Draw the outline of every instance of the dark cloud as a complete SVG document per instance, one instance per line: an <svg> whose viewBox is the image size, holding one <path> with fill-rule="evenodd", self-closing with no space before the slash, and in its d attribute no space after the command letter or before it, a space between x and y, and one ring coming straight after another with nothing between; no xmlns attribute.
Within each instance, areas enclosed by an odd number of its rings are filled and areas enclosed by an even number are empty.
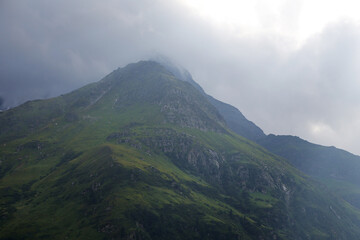
<svg viewBox="0 0 360 240"><path fill-rule="evenodd" d="M172 55L172 52L189 56L197 53L193 50L202 51L206 50L202 38L204 34L208 36L205 29L184 12L179 12L176 5L168 4L164 1L150 1L146 0L136 1L123 0L119 1L62 1L44 1L39 0L30 2L24 1L3 1L0 11L0 52L0 76L2 88L0 94L4 95L7 104L13 105L30 98L49 97L98 79L119 66L148 57L156 52ZM208 39L207 46L211 47L212 40Z"/></svg>
<svg viewBox="0 0 360 240"><path fill-rule="evenodd" d="M355 138L360 135L360 114L356 113L359 108L360 76L359 61L360 33L358 24L343 22L331 25L321 33L309 39L299 48L295 50L289 40L275 34L245 36L241 35L241 29L234 31L210 24L176 1L150 0L60 1L35 0L31 1L21 1L1 0L0 6L0 96L5 97L4 105L13 106L29 99L52 97L71 90L90 82L96 81L112 70L128 63L148 58L158 53L166 55L180 63L192 73L196 81L209 93L220 99L235 105L249 118L269 133L294 134L319 143L339 146L354 151L360 149ZM301 1L284 7L284 13L289 9L295 14L283 14L281 22L286 22L286 18L296 18ZM289 24L284 27L296 28L296 24Z"/></svg>

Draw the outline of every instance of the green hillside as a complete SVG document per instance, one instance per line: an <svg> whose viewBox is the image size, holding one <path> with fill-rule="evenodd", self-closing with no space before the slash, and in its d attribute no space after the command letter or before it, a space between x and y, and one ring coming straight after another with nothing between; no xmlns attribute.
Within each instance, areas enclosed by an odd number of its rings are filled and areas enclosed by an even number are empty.
<svg viewBox="0 0 360 240"><path fill-rule="evenodd" d="M360 212L316 182L289 165L285 160L270 153L258 145L230 131L223 117L207 98L189 83L181 81L159 64L151 61L143 61L114 71L102 80L65 95L52 99L28 102L16 108L0 113L0 239L328 239L356 239L360 234Z"/></svg>

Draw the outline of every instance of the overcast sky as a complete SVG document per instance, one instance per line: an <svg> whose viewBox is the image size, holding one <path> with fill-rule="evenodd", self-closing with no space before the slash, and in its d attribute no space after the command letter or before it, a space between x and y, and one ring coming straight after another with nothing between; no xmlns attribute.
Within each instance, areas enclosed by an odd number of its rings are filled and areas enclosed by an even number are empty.
<svg viewBox="0 0 360 240"><path fill-rule="evenodd" d="M99 79L118 67L159 54L166 55L188 69L207 93L238 108L250 120L254 122L267 133L296 135L313 142L325 145L334 145L360 155L360 23L359 4L353 0L272 0L245 1L241 0L105 0L101 1L85 0L52 0L0 0L0 95L4 100L3 106L12 106L30 99L45 98L58 95Z"/></svg>

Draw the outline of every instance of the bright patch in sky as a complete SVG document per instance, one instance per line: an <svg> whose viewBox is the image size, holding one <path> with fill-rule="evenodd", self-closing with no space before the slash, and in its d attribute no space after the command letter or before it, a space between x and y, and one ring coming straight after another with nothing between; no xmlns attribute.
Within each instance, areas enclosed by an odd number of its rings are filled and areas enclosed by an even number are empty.
<svg viewBox="0 0 360 240"><path fill-rule="evenodd" d="M327 24L339 21L351 21L360 22L360 16L358 12L360 6L360 2L356 0L258 0L254 1L234 0L182 0L181 2L185 4L198 15L218 26L230 29L238 34L246 35L257 34L277 34L282 36L291 38L299 44L303 43L306 39L315 34L320 32L325 28Z"/></svg>
<svg viewBox="0 0 360 240"><path fill-rule="evenodd" d="M310 133L312 138L315 139L320 142L324 145L329 145L327 146L333 145L333 139L335 139L339 137L334 130L330 126L323 122L319 122L315 123L311 123L307 126L309 126ZM343 146L339 146L341 145L337 144L337 147L345 147Z"/></svg>
<svg viewBox="0 0 360 240"><path fill-rule="evenodd" d="M330 135L334 133L333 129L331 127L324 123L320 122L321 123L316 123L310 124L311 133L314 135L326 136Z"/></svg>

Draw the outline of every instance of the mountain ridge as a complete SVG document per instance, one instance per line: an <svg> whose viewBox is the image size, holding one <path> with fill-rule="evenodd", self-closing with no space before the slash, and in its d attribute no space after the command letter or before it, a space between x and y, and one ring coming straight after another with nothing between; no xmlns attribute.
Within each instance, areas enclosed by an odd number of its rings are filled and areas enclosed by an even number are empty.
<svg viewBox="0 0 360 240"><path fill-rule="evenodd" d="M360 212L290 165L286 160L271 153L252 141L238 135L229 129L224 118L208 98L189 83L181 81L162 66L153 62L139 62L116 70L98 82L54 99L30 102L0 114L1 129L0 134L1 169L0 176L0 210L3 216L0 223L0 239L41 239L46 238L65 239L240 239L353 239L360 234Z"/></svg>

